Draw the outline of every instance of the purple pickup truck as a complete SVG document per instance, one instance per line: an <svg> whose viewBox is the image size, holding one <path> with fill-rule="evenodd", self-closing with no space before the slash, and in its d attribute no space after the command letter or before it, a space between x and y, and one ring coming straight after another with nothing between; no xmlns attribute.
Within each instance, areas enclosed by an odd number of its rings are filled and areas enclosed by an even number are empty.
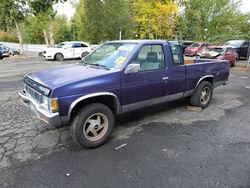
<svg viewBox="0 0 250 188"><path fill-rule="evenodd" d="M101 145L106 142L111 135L115 124L114 117L118 114L155 104L170 101L187 98L190 100L191 105L204 108L208 106L211 100L214 88L218 86L227 84L229 75L229 65L227 61L196 59L192 64L185 64L181 48L178 42L174 41L152 40L125 40L121 41L106 42L96 49L77 64L63 65L53 68L29 74L24 77L24 90L18 94L24 103L30 107L41 120L56 127L66 124L70 124L72 136L76 143L84 147L93 148Z"/></svg>

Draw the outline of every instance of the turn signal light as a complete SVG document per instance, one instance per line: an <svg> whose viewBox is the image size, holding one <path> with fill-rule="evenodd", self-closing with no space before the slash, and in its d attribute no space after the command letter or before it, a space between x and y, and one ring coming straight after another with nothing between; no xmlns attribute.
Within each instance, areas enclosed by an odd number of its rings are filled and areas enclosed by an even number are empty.
<svg viewBox="0 0 250 188"><path fill-rule="evenodd" d="M51 108L53 112L57 112L59 110L58 99L57 98L53 98L51 101Z"/></svg>

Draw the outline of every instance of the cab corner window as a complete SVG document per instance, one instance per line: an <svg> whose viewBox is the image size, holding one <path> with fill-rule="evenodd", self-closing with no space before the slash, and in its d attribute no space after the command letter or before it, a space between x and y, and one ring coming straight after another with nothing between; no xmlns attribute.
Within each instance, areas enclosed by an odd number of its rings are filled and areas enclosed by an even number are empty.
<svg viewBox="0 0 250 188"><path fill-rule="evenodd" d="M157 70L164 69L165 67L165 59L162 45L147 45L143 47L142 47L136 58L132 63L136 63L140 65L140 69L139 70L140 72L147 71Z"/></svg>
<svg viewBox="0 0 250 188"><path fill-rule="evenodd" d="M183 56L179 45L177 44L170 44L172 55L173 57L173 61L174 65L182 65L184 63L183 58Z"/></svg>

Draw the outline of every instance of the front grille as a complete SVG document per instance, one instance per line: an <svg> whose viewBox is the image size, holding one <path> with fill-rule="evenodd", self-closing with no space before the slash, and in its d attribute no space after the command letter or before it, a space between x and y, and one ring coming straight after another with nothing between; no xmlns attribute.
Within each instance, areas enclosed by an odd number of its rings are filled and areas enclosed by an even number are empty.
<svg viewBox="0 0 250 188"><path fill-rule="evenodd" d="M26 76L24 78L24 83L30 87L38 93L45 96L48 96L50 92L50 89L48 87L41 84L33 80Z"/></svg>
<svg viewBox="0 0 250 188"><path fill-rule="evenodd" d="M39 103L42 103L43 102L43 98L42 94L41 94L29 86L25 84L25 88L24 88L26 93L32 98Z"/></svg>

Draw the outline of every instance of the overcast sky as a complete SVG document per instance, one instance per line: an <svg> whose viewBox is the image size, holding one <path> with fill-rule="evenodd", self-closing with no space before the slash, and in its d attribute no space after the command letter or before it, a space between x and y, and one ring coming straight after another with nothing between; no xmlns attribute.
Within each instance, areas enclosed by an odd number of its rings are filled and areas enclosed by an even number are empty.
<svg viewBox="0 0 250 188"><path fill-rule="evenodd" d="M69 20L72 17L75 11L75 10L70 2L69 1L64 3L62 3L64 4L60 3L54 6L55 10L57 10L58 14L65 14L68 18ZM250 0L243 0L242 2L243 4L241 8L241 11L244 12L250 12ZM77 1L79 0L75 0L73 1Z"/></svg>

